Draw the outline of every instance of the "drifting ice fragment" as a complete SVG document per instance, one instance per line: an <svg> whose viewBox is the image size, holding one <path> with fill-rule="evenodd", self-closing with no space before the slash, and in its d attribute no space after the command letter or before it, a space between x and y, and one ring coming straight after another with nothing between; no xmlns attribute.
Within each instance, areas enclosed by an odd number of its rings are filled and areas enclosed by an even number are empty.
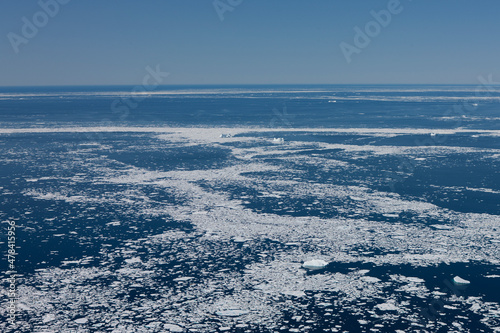
<svg viewBox="0 0 500 333"><path fill-rule="evenodd" d="M476 311L481 310L482 306L480 304L476 303L474 303L469 309L469 310L474 311Z"/></svg>
<svg viewBox="0 0 500 333"><path fill-rule="evenodd" d="M242 310L225 310L223 311L219 311L215 313L219 316L234 317L236 317L248 314L248 311Z"/></svg>
<svg viewBox="0 0 500 333"><path fill-rule="evenodd" d="M382 311L397 311L398 309L398 307L394 304L389 302L385 302L387 303L384 303L376 305L377 308Z"/></svg>
<svg viewBox="0 0 500 333"><path fill-rule="evenodd" d="M220 138L230 138L233 136L230 134L226 134L222 133L224 134L220 134Z"/></svg>
<svg viewBox="0 0 500 333"><path fill-rule="evenodd" d="M240 237L236 237L232 240L236 243L243 243L247 241L247 239Z"/></svg>
<svg viewBox="0 0 500 333"><path fill-rule="evenodd" d="M295 291L287 290L289 291L284 291L283 294L289 296L299 297L303 297L307 295L302 291Z"/></svg>
<svg viewBox="0 0 500 333"><path fill-rule="evenodd" d="M180 281L187 281L193 279L193 277L185 276L187 277L179 277L172 280L175 281L177 282Z"/></svg>
<svg viewBox="0 0 500 333"><path fill-rule="evenodd" d="M375 277L368 276L365 276L361 277L361 281L362 280L366 282L373 283L380 282L381 280Z"/></svg>
<svg viewBox="0 0 500 333"><path fill-rule="evenodd" d="M470 281L464 279L458 276L455 276L453 279L454 284L457 285L466 285L470 284Z"/></svg>
<svg viewBox="0 0 500 333"><path fill-rule="evenodd" d="M56 319L55 315L53 314L47 314L43 316L42 321L43 323L47 323L52 321Z"/></svg>
<svg viewBox="0 0 500 333"><path fill-rule="evenodd" d="M183 332L184 330L180 326L171 324L167 324L163 326L165 327L164 328L168 330L170 332Z"/></svg>
<svg viewBox="0 0 500 333"><path fill-rule="evenodd" d="M424 283L425 281L425 280L420 278L414 277L407 277L406 280L411 282L420 283Z"/></svg>
<svg viewBox="0 0 500 333"><path fill-rule="evenodd" d="M134 258L125 259L125 262L128 264L142 263L142 260L138 257L132 257Z"/></svg>
<svg viewBox="0 0 500 333"><path fill-rule="evenodd" d="M315 260L306 261L302 266L304 268L310 270L317 270L325 268L328 264L328 263L322 260L315 259Z"/></svg>
<svg viewBox="0 0 500 333"><path fill-rule="evenodd" d="M88 322L88 318L80 318L75 320L74 319L75 323L82 324L86 324Z"/></svg>
<svg viewBox="0 0 500 333"><path fill-rule="evenodd" d="M282 143L284 142L284 138L273 138L273 142L276 143Z"/></svg>

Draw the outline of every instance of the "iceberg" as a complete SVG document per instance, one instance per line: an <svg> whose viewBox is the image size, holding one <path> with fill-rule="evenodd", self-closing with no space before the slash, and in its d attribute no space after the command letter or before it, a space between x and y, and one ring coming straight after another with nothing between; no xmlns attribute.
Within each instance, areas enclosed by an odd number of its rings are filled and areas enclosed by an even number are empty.
<svg viewBox="0 0 500 333"><path fill-rule="evenodd" d="M328 264L326 261L316 259L314 260L307 261L301 266L304 268L310 270L317 270L325 268Z"/></svg>
<svg viewBox="0 0 500 333"><path fill-rule="evenodd" d="M457 285L466 285L470 284L470 281L464 279L458 276L455 276L453 279L454 284Z"/></svg>
<svg viewBox="0 0 500 333"><path fill-rule="evenodd" d="M284 138L273 138L273 142L276 143L284 143Z"/></svg>

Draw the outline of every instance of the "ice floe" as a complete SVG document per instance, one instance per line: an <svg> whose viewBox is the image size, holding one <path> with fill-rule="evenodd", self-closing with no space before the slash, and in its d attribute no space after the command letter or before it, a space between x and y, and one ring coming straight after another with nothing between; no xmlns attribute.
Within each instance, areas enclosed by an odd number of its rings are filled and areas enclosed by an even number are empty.
<svg viewBox="0 0 500 333"><path fill-rule="evenodd" d="M456 276L453 278L453 282L457 285L466 285L470 284L470 281L464 279L458 276Z"/></svg>
<svg viewBox="0 0 500 333"><path fill-rule="evenodd" d="M177 325L173 324L165 324L163 327L164 329L169 331L170 332L184 332L184 329L181 327Z"/></svg>
<svg viewBox="0 0 500 333"><path fill-rule="evenodd" d="M320 270L325 268L329 264L325 261L320 259L312 259L314 260L310 260L303 263L302 267L307 269L310 270Z"/></svg>
<svg viewBox="0 0 500 333"><path fill-rule="evenodd" d="M218 311L215 313L219 316L226 317L237 317L242 316L248 314L248 311L235 309L231 309L233 310L228 310Z"/></svg>
<svg viewBox="0 0 500 333"><path fill-rule="evenodd" d="M376 305L377 308L382 311L397 311L400 309L393 303L388 302L384 303Z"/></svg>

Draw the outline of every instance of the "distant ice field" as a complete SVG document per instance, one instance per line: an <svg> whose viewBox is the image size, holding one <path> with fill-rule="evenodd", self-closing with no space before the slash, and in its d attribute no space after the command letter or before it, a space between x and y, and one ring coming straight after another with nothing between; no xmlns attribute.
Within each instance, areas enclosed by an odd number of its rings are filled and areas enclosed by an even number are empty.
<svg viewBox="0 0 500 333"><path fill-rule="evenodd" d="M0 88L0 127L16 127L73 126L77 124L108 126L159 126L182 127L190 126L269 127L287 127L302 128L306 127L349 128L367 127L384 128L450 128L499 129L499 121L500 88L479 84L474 86L427 86L423 85L383 86L242 86L238 87L218 86L194 87L187 86L153 87L76 87Z"/></svg>
<svg viewBox="0 0 500 333"><path fill-rule="evenodd" d="M126 89L104 90L0 90L0 187L2 204L0 220L7 230L8 221L17 221L18 325L14 330L6 321L6 306L0 306L0 332L295 332L499 332L500 326L500 129L496 120L500 106L495 100L461 100L465 96L474 97L476 87L436 86L402 87L391 86L331 87L301 87L179 88L147 96L125 115L111 111L111 104ZM365 96L377 94L386 101L322 99L326 93ZM323 260L329 264L323 269L310 271L303 267L304 261ZM433 96L429 101L401 101L412 94ZM7 304L7 282L0 286L0 304ZM7 232L0 235L1 256L7 253ZM0 278L6 281L7 261L0 263Z"/></svg>

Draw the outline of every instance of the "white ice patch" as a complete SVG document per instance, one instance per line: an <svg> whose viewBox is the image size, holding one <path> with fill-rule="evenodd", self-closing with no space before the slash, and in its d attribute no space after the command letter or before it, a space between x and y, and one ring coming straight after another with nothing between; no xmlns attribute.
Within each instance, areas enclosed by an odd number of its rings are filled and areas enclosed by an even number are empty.
<svg viewBox="0 0 500 333"><path fill-rule="evenodd" d="M248 314L248 311L243 310L233 309L234 310L228 310L218 311L215 313L219 316L226 317L237 317L242 316Z"/></svg>
<svg viewBox="0 0 500 333"><path fill-rule="evenodd" d="M310 270L319 270L324 268L329 264L325 261L320 259L315 259L313 260L307 261L303 263L302 267L307 269Z"/></svg>
<svg viewBox="0 0 500 333"><path fill-rule="evenodd" d="M377 308L382 311L397 311L400 309L393 303L388 302L384 303L376 305Z"/></svg>
<svg viewBox="0 0 500 333"><path fill-rule="evenodd" d="M125 262L128 264L142 263L142 260L138 257L132 257L134 258L125 259Z"/></svg>
<svg viewBox="0 0 500 333"><path fill-rule="evenodd" d="M174 281L181 282L186 281L188 281L194 278L192 277L178 277L180 278L175 278Z"/></svg>
<svg viewBox="0 0 500 333"><path fill-rule="evenodd" d="M361 280L366 281L364 282L375 283L380 282L381 280L375 277L367 276L363 276L362 278L361 276Z"/></svg>
<svg viewBox="0 0 500 333"><path fill-rule="evenodd" d="M48 323L56 319L56 316L53 314L45 314L42 318L42 322L44 323Z"/></svg>
<svg viewBox="0 0 500 333"><path fill-rule="evenodd" d="M170 332L184 332L184 329L181 327L177 325L173 324L166 324L162 327Z"/></svg>
<svg viewBox="0 0 500 333"><path fill-rule="evenodd" d="M453 282L457 285L466 285L470 284L470 281L464 279L458 276L456 276L453 278Z"/></svg>
<svg viewBox="0 0 500 333"><path fill-rule="evenodd" d="M80 318L73 321L76 323L81 324L86 324L88 322L88 318Z"/></svg>

